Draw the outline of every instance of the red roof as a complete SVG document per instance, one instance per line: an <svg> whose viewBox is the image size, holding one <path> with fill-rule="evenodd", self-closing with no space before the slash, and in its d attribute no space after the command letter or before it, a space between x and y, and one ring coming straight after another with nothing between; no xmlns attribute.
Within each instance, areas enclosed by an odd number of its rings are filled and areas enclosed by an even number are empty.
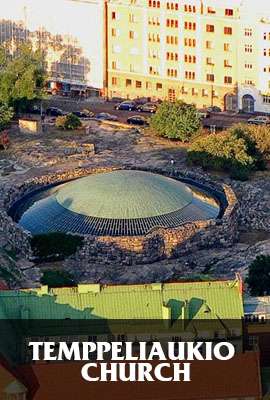
<svg viewBox="0 0 270 400"><path fill-rule="evenodd" d="M240 398L252 397L257 400L262 398L261 393L259 358L258 352L247 352L245 353L236 355L232 360L226 361L195 361L191 363L191 382L138 382L134 383L128 382L91 382L91 383L84 381L81 377L81 368L84 363L67 362L39 364L29 365L21 367L23 374L34 373L39 384L39 387L33 400L63 399L67 400L82 399L96 399L124 400L133 398L137 400L202 400Z"/></svg>

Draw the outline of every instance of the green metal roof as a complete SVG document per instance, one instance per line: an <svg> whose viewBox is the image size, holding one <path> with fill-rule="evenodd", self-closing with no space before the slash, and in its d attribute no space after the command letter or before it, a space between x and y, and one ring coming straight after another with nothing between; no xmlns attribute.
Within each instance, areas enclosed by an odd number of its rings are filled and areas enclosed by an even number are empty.
<svg viewBox="0 0 270 400"><path fill-rule="evenodd" d="M93 318L114 319L167 319L166 315L171 315L172 320L183 319L241 319L244 315L241 289L239 280L221 281L159 284L102 286L97 284L80 285L74 288L59 288L50 290L45 286L38 289L11 291L0 291L0 310L10 319L30 318L35 319L89 319Z"/></svg>
<svg viewBox="0 0 270 400"><path fill-rule="evenodd" d="M139 171L130 171L118 170L112 172L90 175L67 184L57 193L56 198L59 203L65 208L71 211L88 216L94 217L116 219L131 219L152 217L169 213L183 208L192 201L192 192L186 185L178 181L159 175L147 172Z"/></svg>

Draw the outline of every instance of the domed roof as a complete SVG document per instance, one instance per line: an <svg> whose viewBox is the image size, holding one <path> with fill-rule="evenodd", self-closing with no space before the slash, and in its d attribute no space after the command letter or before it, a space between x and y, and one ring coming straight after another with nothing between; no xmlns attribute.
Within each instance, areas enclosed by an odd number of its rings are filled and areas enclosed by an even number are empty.
<svg viewBox="0 0 270 400"><path fill-rule="evenodd" d="M147 218L170 213L175 211L181 209L191 203L192 199L192 192L187 186L180 182L160 175L141 171L137 171L117 170L112 172L92 175L73 181L60 189L56 196L57 201L65 208L76 213L88 216L103 218L124 219Z"/></svg>
<svg viewBox="0 0 270 400"><path fill-rule="evenodd" d="M154 228L161 227L176 227L186 222L216 218L219 213L219 206L213 198L203 191L170 178L148 172L127 170L118 170L112 172L89 175L51 188L30 194L16 206L17 214L15 218L24 228L34 234L53 232L67 232L80 234L120 236L129 236L146 234Z"/></svg>

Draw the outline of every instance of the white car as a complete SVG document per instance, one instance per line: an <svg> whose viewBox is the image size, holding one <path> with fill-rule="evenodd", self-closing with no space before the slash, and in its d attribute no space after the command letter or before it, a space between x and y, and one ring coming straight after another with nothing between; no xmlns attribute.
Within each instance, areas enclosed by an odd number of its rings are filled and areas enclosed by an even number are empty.
<svg viewBox="0 0 270 400"><path fill-rule="evenodd" d="M270 118L267 116L259 116L252 118L248 119L248 124L261 125L266 125L270 124Z"/></svg>

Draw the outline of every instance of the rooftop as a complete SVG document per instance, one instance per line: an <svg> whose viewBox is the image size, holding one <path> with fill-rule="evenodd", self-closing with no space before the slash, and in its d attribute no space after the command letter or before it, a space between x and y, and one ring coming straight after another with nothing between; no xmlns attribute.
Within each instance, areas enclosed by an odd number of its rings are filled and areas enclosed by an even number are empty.
<svg viewBox="0 0 270 400"><path fill-rule="evenodd" d="M119 170L110 172L90 175L64 184L51 190L42 192L42 199L39 194L33 197L32 205L23 213L19 222L24 228L35 234L59 231L86 234L118 236L133 235L141 235L145 234L155 227L176 227L186 222L216 218L219 213L219 206L212 197L201 191L176 180L160 175L142 171Z"/></svg>

